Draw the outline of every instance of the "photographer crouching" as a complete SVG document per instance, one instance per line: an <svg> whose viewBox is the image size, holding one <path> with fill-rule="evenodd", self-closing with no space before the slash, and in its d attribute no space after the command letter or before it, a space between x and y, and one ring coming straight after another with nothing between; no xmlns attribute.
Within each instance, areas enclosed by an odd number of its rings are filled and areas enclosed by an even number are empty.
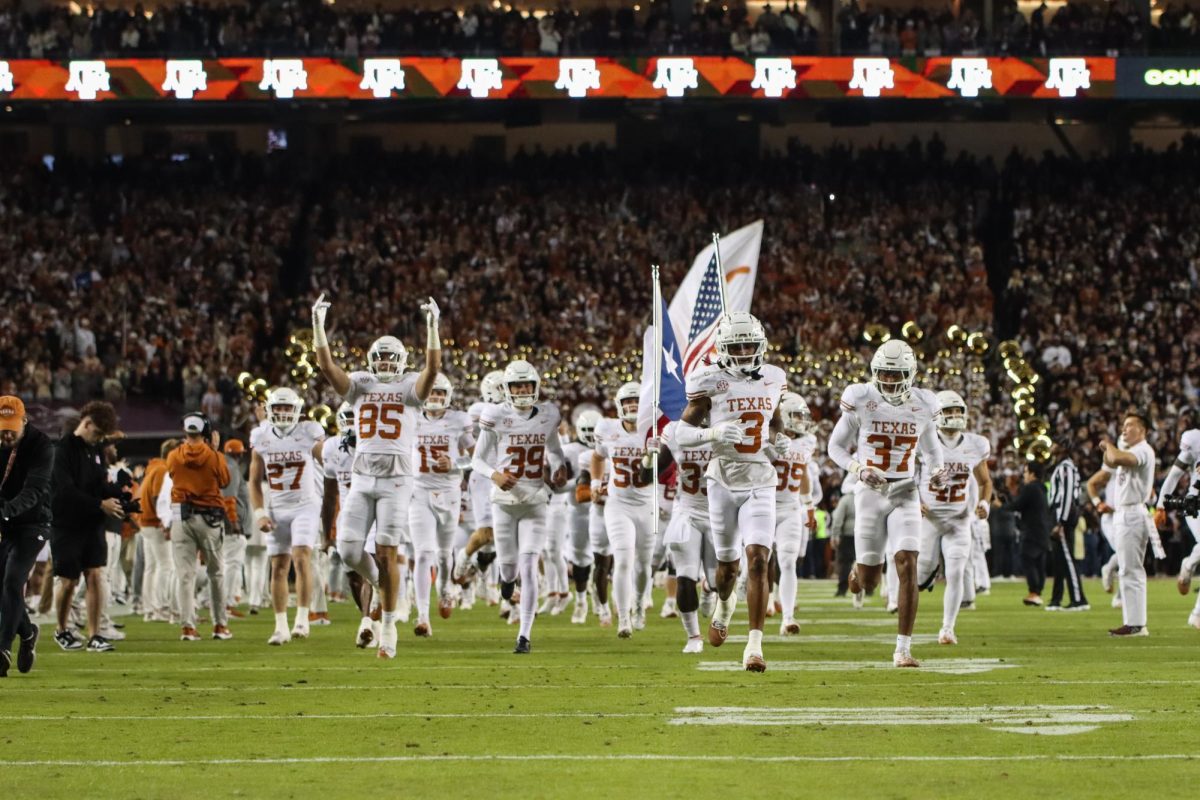
<svg viewBox="0 0 1200 800"><path fill-rule="evenodd" d="M53 443L46 434L28 424L22 400L14 396L0 396L0 580L0 677L6 677L12 662L11 645L15 636L20 638L17 660L18 672L27 674L34 665L39 630L29 619L22 592L37 556L48 538L51 518L50 489L54 455Z"/></svg>
<svg viewBox="0 0 1200 800"><path fill-rule="evenodd" d="M171 541L177 580L177 596L182 624L181 641L199 641L195 609L195 579L198 554L203 554L208 575L214 639L225 640L233 638L227 624L227 611L224 596L223 534L227 518L221 489L230 483L230 475L225 456L219 451L220 437L203 414L191 413L182 418L186 440L167 456L167 469L172 482L170 499L172 506Z"/></svg>
<svg viewBox="0 0 1200 800"><path fill-rule="evenodd" d="M104 526L105 518L124 520L132 498L119 487L109 483L107 466L101 452L108 437L117 434L117 416L112 404L94 400L80 410L80 420L73 432L65 435L56 443L51 490L51 549L55 575L61 579L58 589L56 642L67 652L83 649L84 643L69 626L71 605L81 576L85 579L87 650L94 652L107 652L115 648L99 631L105 585L103 571L107 563L107 544Z"/></svg>

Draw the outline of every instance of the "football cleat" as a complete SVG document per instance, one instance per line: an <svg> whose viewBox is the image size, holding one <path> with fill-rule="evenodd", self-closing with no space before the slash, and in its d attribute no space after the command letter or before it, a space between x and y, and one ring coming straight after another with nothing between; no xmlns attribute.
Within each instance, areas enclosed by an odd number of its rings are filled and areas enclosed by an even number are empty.
<svg viewBox="0 0 1200 800"><path fill-rule="evenodd" d="M332 622L327 612L309 612L309 625L324 626L328 626L332 624Z"/></svg>
<svg viewBox="0 0 1200 800"><path fill-rule="evenodd" d="M727 627L715 621L711 621L708 630L708 639L711 646L716 647L720 647L726 640L728 633Z"/></svg>
<svg viewBox="0 0 1200 800"><path fill-rule="evenodd" d="M1144 626L1135 626L1123 625L1109 631L1109 635L1113 637L1123 638L1128 637L1148 637L1149 633L1148 628Z"/></svg>
<svg viewBox="0 0 1200 800"><path fill-rule="evenodd" d="M430 638L432 634L430 625L426 622L418 622L414 628L414 636L425 638Z"/></svg>
<svg viewBox="0 0 1200 800"><path fill-rule="evenodd" d="M514 654L529 654L531 651L531 642L527 637L519 636L513 651Z"/></svg>
<svg viewBox="0 0 1200 800"><path fill-rule="evenodd" d="M976 610L976 605L974 601L963 601L960 605L960 610Z"/></svg>
<svg viewBox="0 0 1200 800"><path fill-rule="evenodd" d="M233 635L227 626L221 625L217 625L213 627L212 638L215 640L229 640L233 638Z"/></svg>
<svg viewBox="0 0 1200 800"><path fill-rule="evenodd" d="M1177 580L1177 589L1181 595L1186 596L1190 594L1190 591L1192 579L1192 573L1191 568L1180 573Z"/></svg>
<svg viewBox="0 0 1200 800"><path fill-rule="evenodd" d="M292 629L291 634L291 638L307 639L310 634L309 622L297 620Z"/></svg>
<svg viewBox="0 0 1200 800"><path fill-rule="evenodd" d="M782 620L780 628L780 636L798 635L800 632L800 626L794 619L786 618Z"/></svg>
<svg viewBox="0 0 1200 800"><path fill-rule="evenodd" d="M577 602L570 619L571 624L585 624L588 616L588 600L585 593L581 601Z"/></svg>
<svg viewBox="0 0 1200 800"><path fill-rule="evenodd" d="M377 658L383 660L390 660L395 658L396 650L394 646L390 645L381 644L377 652Z"/></svg>
<svg viewBox="0 0 1200 800"><path fill-rule="evenodd" d="M612 616L611 611L607 605L604 605L597 609L599 627L612 627Z"/></svg>
<svg viewBox="0 0 1200 800"><path fill-rule="evenodd" d="M932 592L941 571L940 565L933 570L927 580L917 586L920 591L925 591Z"/></svg>
<svg viewBox="0 0 1200 800"><path fill-rule="evenodd" d="M893 656L893 663L894 667L903 668L915 668L920 667L920 662L913 658L910 653L895 652Z"/></svg>
<svg viewBox="0 0 1200 800"><path fill-rule="evenodd" d="M641 608L635 610L632 616L632 625L634 630L644 630L646 626L645 613Z"/></svg>
<svg viewBox="0 0 1200 800"><path fill-rule="evenodd" d="M892 614L898 614L898 605L894 602L887 602L886 609L887 613Z"/></svg>
<svg viewBox="0 0 1200 800"><path fill-rule="evenodd" d="M766 671L766 663L761 652L752 652L748 648L744 651L743 658L743 666L746 671L751 672L761 673Z"/></svg>
<svg viewBox="0 0 1200 800"><path fill-rule="evenodd" d="M852 607L856 609L862 609L865 604L865 599L864 594L861 590L852 594Z"/></svg>
<svg viewBox="0 0 1200 800"><path fill-rule="evenodd" d="M633 633L632 628L626 625L622 625L618 627L617 637L623 639L630 639Z"/></svg>
<svg viewBox="0 0 1200 800"><path fill-rule="evenodd" d="M197 630L195 628L188 626L184 626L181 631L180 640L183 641L199 641L200 637Z"/></svg>
<svg viewBox="0 0 1200 800"><path fill-rule="evenodd" d="M660 612L660 617L664 619L673 618L677 617L677 610L675 598L667 598L664 603Z"/></svg>
<svg viewBox="0 0 1200 800"><path fill-rule="evenodd" d="M955 645L959 643L953 630L944 628L939 632L938 643L944 645Z"/></svg>
<svg viewBox="0 0 1200 800"><path fill-rule="evenodd" d="M698 654L703 652L703 640L699 637L695 638L690 638L683 649L682 652L686 654Z"/></svg>
<svg viewBox="0 0 1200 800"><path fill-rule="evenodd" d="M369 617L364 617L361 622L356 637L356 646L360 649L364 649L372 645L376 640L373 629L373 624Z"/></svg>
<svg viewBox="0 0 1200 800"><path fill-rule="evenodd" d="M291 640L291 634L285 630L280 630L276 629L268 639L268 645L274 646L278 646L289 643Z"/></svg>

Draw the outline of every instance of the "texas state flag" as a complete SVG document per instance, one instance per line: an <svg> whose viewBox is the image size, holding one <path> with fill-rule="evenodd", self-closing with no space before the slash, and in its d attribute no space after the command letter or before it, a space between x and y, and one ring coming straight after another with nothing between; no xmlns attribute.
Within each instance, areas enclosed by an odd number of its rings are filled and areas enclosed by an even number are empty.
<svg viewBox="0 0 1200 800"><path fill-rule="evenodd" d="M655 436L671 421L679 419L687 403L681 352L665 299L662 302L661 317L663 321L661 366L659 378L660 390L658 420L653 419L653 385L654 353L657 336L653 325L648 327L644 336L641 394L639 402L638 429L644 437L649 435L653 429Z"/></svg>

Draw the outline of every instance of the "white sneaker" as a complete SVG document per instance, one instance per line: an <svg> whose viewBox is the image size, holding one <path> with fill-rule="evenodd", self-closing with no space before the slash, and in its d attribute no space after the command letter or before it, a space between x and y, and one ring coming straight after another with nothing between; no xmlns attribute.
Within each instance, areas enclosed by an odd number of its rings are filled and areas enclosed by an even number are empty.
<svg viewBox="0 0 1200 800"><path fill-rule="evenodd" d="M570 619L571 624L585 624L588 616L588 601L586 592L581 602L577 602Z"/></svg>
<svg viewBox="0 0 1200 800"><path fill-rule="evenodd" d="M1112 593L1114 590L1114 573L1117 571L1112 566L1111 568L1107 562L1102 568L1101 575L1102 584L1103 588L1106 593Z"/></svg>
<svg viewBox="0 0 1200 800"><path fill-rule="evenodd" d="M893 602L889 602L886 607L886 611L890 614L894 614L898 613L898 605Z"/></svg>
<svg viewBox="0 0 1200 800"><path fill-rule="evenodd" d="M703 652L703 639L700 637L692 639L690 637L682 651L684 654L698 654Z"/></svg>
<svg viewBox="0 0 1200 800"><path fill-rule="evenodd" d="M1188 621L1189 626L1196 629L1200 629L1200 614L1193 613L1189 616Z"/></svg>
<svg viewBox="0 0 1200 800"><path fill-rule="evenodd" d="M310 627L308 622L306 621L297 620L292 629L291 634L291 638L307 639L310 634Z"/></svg>
<svg viewBox="0 0 1200 800"><path fill-rule="evenodd" d="M910 653L895 652L893 656L893 663L894 667L903 668L916 668L920 667L920 662L913 658Z"/></svg>
<svg viewBox="0 0 1200 800"><path fill-rule="evenodd" d="M780 636L787 636L798 635L800 631L800 625L793 619L785 617L781 622L780 631Z"/></svg>
<svg viewBox="0 0 1200 800"><path fill-rule="evenodd" d="M665 619L677 617L676 602L674 598L668 598L664 603L660 613L660 617Z"/></svg>
<svg viewBox="0 0 1200 800"><path fill-rule="evenodd" d="M646 626L645 615L645 610L638 608L640 609L635 610L632 616L632 625L634 630L644 630Z"/></svg>
<svg viewBox="0 0 1200 800"><path fill-rule="evenodd" d="M279 646L291 642L291 634L285 630L275 630L268 640L268 645L275 646Z"/></svg>
<svg viewBox="0 0 1200 800"><path fill-rule="evenodd" d="M356 636L356 648L364 649L376 643L373 630L373 625L372 620L368 617L364 617L361 621Z"/></svg>
<svg viewBox="0 0 1200 800"><path fill-rule="evenodd" d="M944 645L955 645L959 643L953 630L944 628L939 632L938 643Z"/></svg>
<svg viewBox="0 0 1200 800"><path fill-rule="evenodd" d="M852 594L852 604L853 608L858 609L864 608L865 602L865 596L863 591Z"/></svg>

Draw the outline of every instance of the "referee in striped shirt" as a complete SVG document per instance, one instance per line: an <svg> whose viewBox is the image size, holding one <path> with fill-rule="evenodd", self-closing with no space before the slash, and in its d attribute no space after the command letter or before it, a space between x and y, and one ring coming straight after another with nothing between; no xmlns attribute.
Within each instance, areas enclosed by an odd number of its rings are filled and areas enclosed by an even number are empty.
<svg viewBox="0 0 1200 800"><path fill-rule="evenodd" d="M1080 485L1079 471L1063 445L1055 443L1051 456L1058 462L1051 475L1049 503L1055 524L1052 530L1050 547L1053 578L1051 602L1045 607L1047 611L1064 610L1075 611L1089 609L1073 553L1075 532L1079 517L1078 501ZM1069 595L1067 605L1063 606L1064 587Z"/></svg>

